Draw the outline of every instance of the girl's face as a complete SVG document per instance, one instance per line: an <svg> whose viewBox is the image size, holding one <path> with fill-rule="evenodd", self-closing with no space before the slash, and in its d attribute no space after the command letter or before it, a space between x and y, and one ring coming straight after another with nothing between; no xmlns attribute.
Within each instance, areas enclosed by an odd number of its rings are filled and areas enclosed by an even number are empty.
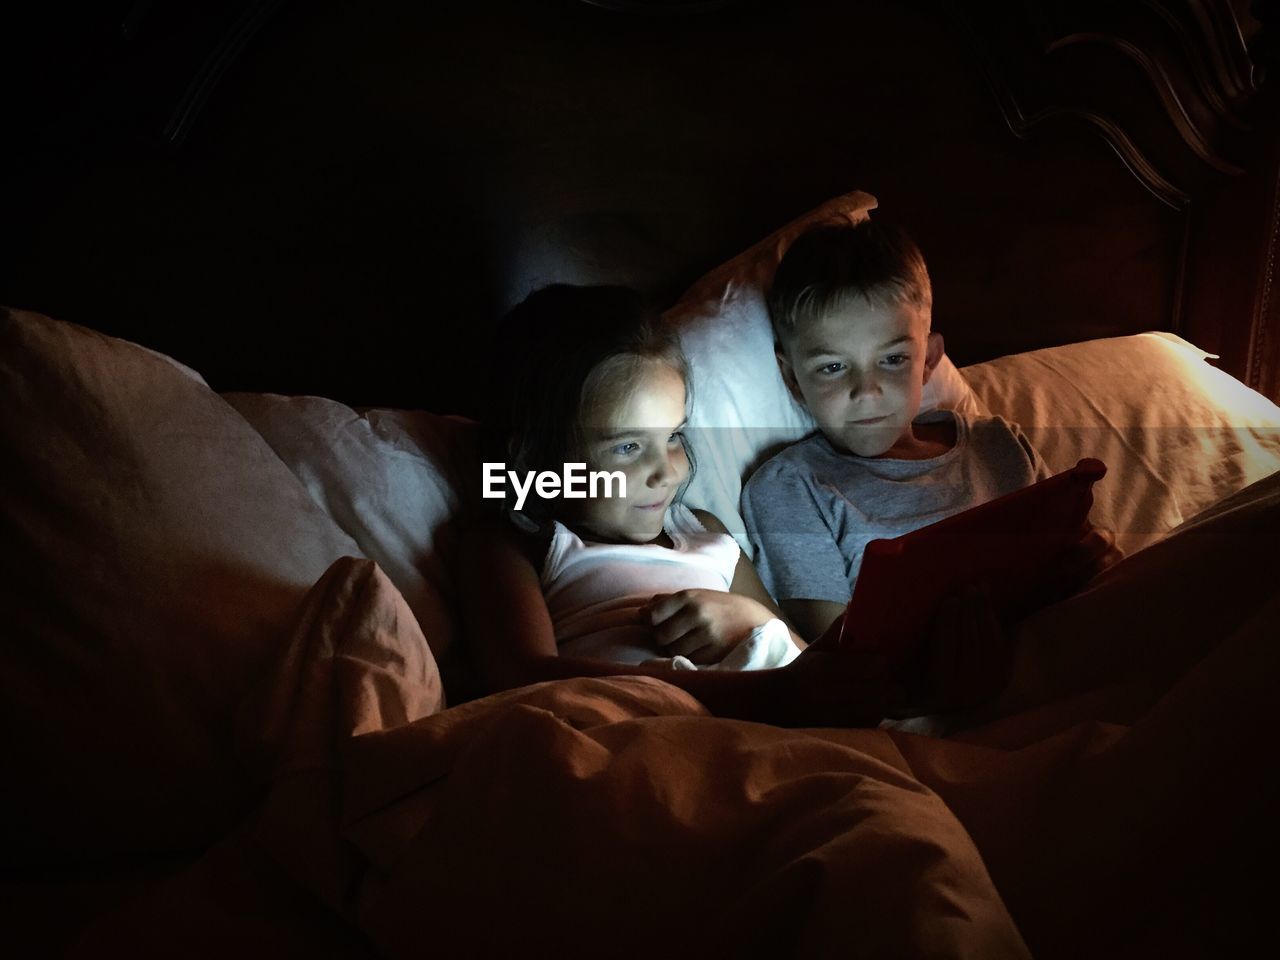
<svg viewBox="0 0 1280 960"><path fill-rule="evenodd" d="M589 471L621 472L625 477L626 497L586 498L575 516L576 524L598 539L616 542L646 543L661 537L665 513L690 470L682 435L685 425L685 383L679 372L660 360L644 360L627 387L606 391L592 409L584 412L585 460Z"/></svg>

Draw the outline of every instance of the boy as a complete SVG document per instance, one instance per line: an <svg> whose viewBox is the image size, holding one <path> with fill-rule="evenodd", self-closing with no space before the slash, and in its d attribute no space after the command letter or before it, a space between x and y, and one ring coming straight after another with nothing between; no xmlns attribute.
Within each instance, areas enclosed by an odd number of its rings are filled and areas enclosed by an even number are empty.
<svg viewBox="0 0 1280 960"><path fill-rule="evenodd" d="M922 390L943 355L943 338L931 329L931 285L922 255L906 234L870 221L817 227L798 238L780 262L768 299L779 365L788 388L815 418L820 431L782 451L757 471L743 490L742 509L761 577L805 640L818 638L847 605L869 540L897 536L1030 484L1051 472L1020 430L999 417L968 419L945 409L919 415ZM1097 570L1101 549L1089 549L1089 574Z"/></svg>

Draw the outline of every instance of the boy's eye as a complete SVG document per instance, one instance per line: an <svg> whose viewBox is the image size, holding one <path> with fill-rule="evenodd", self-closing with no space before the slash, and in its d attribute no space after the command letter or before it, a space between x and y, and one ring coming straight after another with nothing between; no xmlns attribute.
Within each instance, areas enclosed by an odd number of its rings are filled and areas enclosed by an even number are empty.
<svg viewBox="0 0 1280 960"><path fill-rule="evenodd" d="M833 376L841 372L846 368L844 363L836 361L832 361L817 368L817 373L822 376Z"/></svg>
<svg viewBox="0 0 1280 960"><path fill-rule="evenodd" d="M885 357L884 362L885 366L896 367L904 365L909 361L909 356L905 354L895 354Z"/></svg>

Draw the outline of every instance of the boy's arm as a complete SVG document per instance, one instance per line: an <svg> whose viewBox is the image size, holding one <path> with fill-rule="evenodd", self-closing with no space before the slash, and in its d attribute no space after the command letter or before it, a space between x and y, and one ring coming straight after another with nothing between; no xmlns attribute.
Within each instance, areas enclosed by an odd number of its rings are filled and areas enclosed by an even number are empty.
<svg viewBox="0 0 1280 960"><path fill-rule="evenodd" d="M1010 430L1028 457L1033 475L1033 482L1048 478L1056 472L1050 468L1019 425L1010 423Z"/></svg>
<svg viewBox="0 0 1280 960"><path fill-rule="evenodd" d="M809 643L820 637L848 602L847 563L811 487L795 470L774 470L767 465L743 488L742 510L747 532L757 551L755 568L766 586L779 600L782 608L802 638Z"/></svg>
<svg viewBox="0 0 1280 960"><path fill-rule="evenodd" d="M1097 575L1117 563L1125 555L1116 544L1114 534L1108 530L1094 527L1091 521L1082 539L1056 563L1056 568L1046 582L1039 597L1028 606L1035 609L1071 596ZM1009 431L1028 460L1033 474L1032 483L1054 475L1055 471L1049 467L1019 425L1005 421Z"/></svg>

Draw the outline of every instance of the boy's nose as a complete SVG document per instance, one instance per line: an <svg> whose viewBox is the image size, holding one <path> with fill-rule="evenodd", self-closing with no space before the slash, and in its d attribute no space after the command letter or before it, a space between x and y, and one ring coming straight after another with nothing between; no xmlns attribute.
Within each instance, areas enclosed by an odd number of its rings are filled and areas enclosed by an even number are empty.
<svg viewBox="0 0 1280 960"><path fill-rule="evenodd" d="M849 392L850 397L855 399L863 395L877 395L881 393L881 386L878 378L874 376L861 376L853 378L850 383Z"/></svg>

